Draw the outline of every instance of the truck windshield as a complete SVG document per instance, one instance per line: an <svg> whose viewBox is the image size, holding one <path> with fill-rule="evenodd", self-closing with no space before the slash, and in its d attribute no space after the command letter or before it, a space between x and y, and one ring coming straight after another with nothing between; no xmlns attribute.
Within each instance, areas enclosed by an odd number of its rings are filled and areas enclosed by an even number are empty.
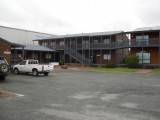
<svg viewBox="0 0 160 120"><path fill-rule="evenodd" d="M6 62L4 60L0 60L0 64L2 64Z"/></svg>
<svg viewBox="0 0 160 120"><path fill-rule="evenodd" d="M23 61L19 64L22 65L26 65L26 61Z"/></svg>
<svg viewBox="0 0 160 120"><path fill-rule="evenodd" d="M6 63L5 59L0 57L0 64Z"/></svg>

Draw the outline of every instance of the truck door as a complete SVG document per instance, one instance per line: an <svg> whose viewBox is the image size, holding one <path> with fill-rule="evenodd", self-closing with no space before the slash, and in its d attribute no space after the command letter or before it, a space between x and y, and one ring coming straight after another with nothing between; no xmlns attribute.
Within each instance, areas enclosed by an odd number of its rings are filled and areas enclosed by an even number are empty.
<svg viewBox="0 0 160 120"><path fill-rule="evenodd" d="M25 68L27 63L28 62L24 60L24 61L21 62L19 67L19 71L24 72L25 72Z"/></svg>

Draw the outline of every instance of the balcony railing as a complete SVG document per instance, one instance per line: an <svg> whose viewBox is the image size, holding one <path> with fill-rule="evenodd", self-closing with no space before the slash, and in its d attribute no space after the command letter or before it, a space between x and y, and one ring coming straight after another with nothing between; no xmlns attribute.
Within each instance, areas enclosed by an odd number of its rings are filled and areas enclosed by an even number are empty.
<svg viewBox="0 0 160 120"><path fill-rule="evenodd" d="M129 40L125 40L118 42L113 42L110 44L101 43L97 43L81 44L65 45L60 45L50 46L48 47L56 50L63 50L66 48L64 47L69 47L73 49L80 50L98 49L113 49L131 47L159 47L160 45L160 40L158 39L141 40L140 40L133 39Z"/></svg>

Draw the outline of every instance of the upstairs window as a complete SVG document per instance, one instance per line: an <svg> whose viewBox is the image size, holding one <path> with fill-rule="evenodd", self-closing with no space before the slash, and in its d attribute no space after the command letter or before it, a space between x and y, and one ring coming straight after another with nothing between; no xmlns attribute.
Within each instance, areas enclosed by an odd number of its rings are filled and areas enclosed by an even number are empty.
<svg viewBox="0 0 160 120"><path fill-rule="evenodd" d="M142 36L136 36L136 44L139 45L148 45L149 37L148 35L144 35Z"/></svg>
<svg viewBox="0 0 160 120"><path fill-rule="evenodd" d="M98 40L94 40L94 43L98 43Z"/></svg>
<svg viewBox="0 0 160 120"><path fill-rule="evenodd" d="M60 45L64 45L64 41L60 41L59 44Z"/></svg>
<svg viewBox="0 0 160 120"><path fill-rule="evenodd" d="M110 39L104 39L103 42L105 44L110 44Z"/></svg>
<svg viewBox="0 0 160 120"><path fill-rule="evenodd" d="M55 45L55 41L51 41L53 42L50 42L51 46L54 46Z"/></svg>

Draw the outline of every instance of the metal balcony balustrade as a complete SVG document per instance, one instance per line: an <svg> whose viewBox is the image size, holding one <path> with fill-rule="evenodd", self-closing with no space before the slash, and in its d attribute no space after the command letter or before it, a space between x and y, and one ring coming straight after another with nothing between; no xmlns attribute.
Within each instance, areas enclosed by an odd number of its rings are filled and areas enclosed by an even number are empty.
<svg viewBox="0 0 160 120"><path fill-rule="evenodd" d="M158 39L147 39L149 40L145 39L131 39L130 42L130 46L133 47L159 47L160 43L160 40Z"/></svg>
<svg viewBox="0 0 160 120"><path fill-rule="evenodd" d="M51 48L55 50L64 50L66 46L67 47L71 47L72 49L81 50L97 49L113 49L134 47L159 47L160 45L160 40L158 39L152 39L144 40L146 39L139 40L141 39L137 40L135 39L132 39L128 40L124 40L119 42L117 41L118 42L113 42L109 44L103 43L95 43L83 44L63 45L59 45L49 46L49 48Z"/></svg>
<svg viewBox="0 0 160 120"><path fill-rule="evenodd" d="M80 44L73 44L65 45L61 45L47 46L50 48L56 50L64 50L64 53L69 55L74 58L82 64L89 64L93 61L90 59L85 58L82 54L81 54L76 50L86 50L107 49L117 49L122 48L139 47L160 47L160 39L146 39L148 40L143 39L139 40L141 39L131 39L129 40L125 40L121 41L113 42L110 44L100 43L96 43Z"/></svg>

